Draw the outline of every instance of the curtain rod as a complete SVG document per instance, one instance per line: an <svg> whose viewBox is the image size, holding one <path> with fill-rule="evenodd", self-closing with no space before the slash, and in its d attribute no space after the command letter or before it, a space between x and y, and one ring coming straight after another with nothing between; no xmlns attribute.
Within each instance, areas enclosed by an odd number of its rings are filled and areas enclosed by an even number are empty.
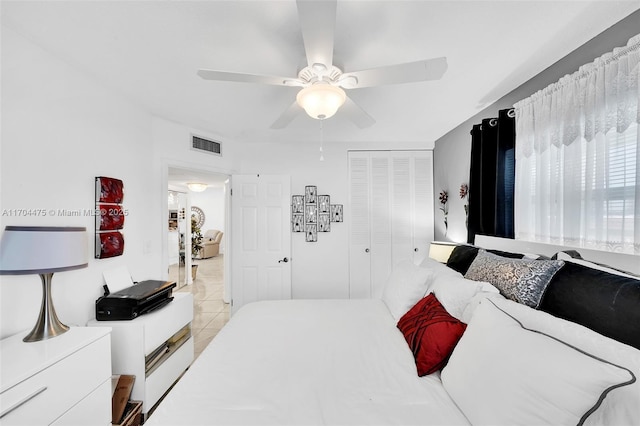
<svg viewBox="0 0 640 426"><path fill-rule="evenodd" d="M508 117L513 118L515 117L515 109L513 108L509 108L506 113ZM489 120L489 124L491 127L495 127L498 123L498 118L492 118L490 119ZM482 126L480 123L480 130L482 130ZM473 131L470 131L470 135L472 132Z"/></svg>

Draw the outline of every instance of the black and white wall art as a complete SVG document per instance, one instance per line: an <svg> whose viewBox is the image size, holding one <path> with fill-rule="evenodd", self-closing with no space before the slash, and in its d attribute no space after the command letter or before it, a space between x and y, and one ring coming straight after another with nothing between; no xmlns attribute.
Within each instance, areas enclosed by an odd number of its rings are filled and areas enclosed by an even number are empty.
<svg viewBox="0 0 640 426"><path fill-rule="evenodd" d="M291 206L291 230L295 233L305 233L305 238L307 242L314 242L318 241L318 233L327 232L331 232L331 222L343 222L343 204L331 204L331 199L329 195L318 195L316 186L309 185L305 187L304 195L293 195Z"/></svg>

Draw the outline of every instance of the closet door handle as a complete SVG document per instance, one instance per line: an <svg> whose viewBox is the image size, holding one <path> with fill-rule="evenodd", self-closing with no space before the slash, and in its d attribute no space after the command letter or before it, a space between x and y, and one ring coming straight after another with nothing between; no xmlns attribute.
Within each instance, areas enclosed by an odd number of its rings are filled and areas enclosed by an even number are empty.
<svg viewBox="0 0 640 426"><path fill-rule="evenodd" d="M284 258L278 261L278 263L286 263L290 260L286 257L284 257Z"/></svg>

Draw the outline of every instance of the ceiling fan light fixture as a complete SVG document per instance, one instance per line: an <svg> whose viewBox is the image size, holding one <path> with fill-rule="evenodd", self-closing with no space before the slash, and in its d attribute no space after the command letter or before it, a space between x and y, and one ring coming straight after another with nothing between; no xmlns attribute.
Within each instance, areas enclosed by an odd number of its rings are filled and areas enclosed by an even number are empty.
<svg viewBox="0 0 640 426"><path fill-rule="evenodd" d="M297 102L305 111L309 116L315 119L324 119L332 117L346 100L346 93L340 88L327 83L318 82L299 91L296 98Z"/></svg>
<svg viewBox="0 0 640 426"><path fill-rule="evenodd" d="M190 191L195 192L202 192L206 190L208 186L207 184L203 183L187 183L187 187L188 187Z"/></svg>

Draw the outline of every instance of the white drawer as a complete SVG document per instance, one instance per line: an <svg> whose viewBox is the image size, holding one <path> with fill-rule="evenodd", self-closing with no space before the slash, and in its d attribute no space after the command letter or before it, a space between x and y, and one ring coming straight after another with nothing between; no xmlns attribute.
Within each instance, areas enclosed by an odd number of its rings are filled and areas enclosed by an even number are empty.
<svg viewBox="0 0 640 426"><path fill-rule="evenodd" d="M151 353L173 335L193 320L193 295L185 293L176 293L172 302L160 310L140 317L145 322L144 335L144 355Z"/></svg>
<svg viewBox="0 0 640 426"><path fill-rule="evenodd" d="M191 337L156 369L146 379L145 400L144 398L143 412L147 413L189 366L193 362L194 354L194 339Z"/></svg>
<svg viewBox="0 0 640 426"><path fill-rule="evenodd" d="M110 353L110 336L106 335L89 345L75 352L53 364L48 368L8 389L0 395L0 412L7 414L0 419L1 425L48 425L102 384L111 374L107 357Z"/></svg>
<svg viewBox="0 0 640 426"><path fill-rule="evenodd" d="M111 381L110 377L99 387L55 421L51 426L106 426L111 425L112 414L111 405L112 396Z"/></svg>

